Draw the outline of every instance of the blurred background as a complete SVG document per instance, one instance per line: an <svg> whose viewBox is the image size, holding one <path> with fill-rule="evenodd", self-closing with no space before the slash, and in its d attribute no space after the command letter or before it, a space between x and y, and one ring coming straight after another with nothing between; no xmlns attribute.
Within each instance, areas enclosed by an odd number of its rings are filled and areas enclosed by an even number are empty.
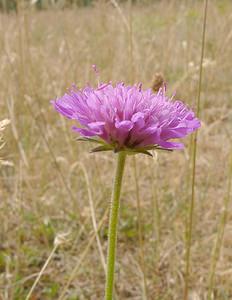
<svg viewBox="0 0 232 300"><path fill-rule="evenodd" d="M145 89L152 87L158 72L165 79L170 97L173 93L195 110L198 91L204 8L204 1L178 0L123 1L59 0L0 0L0 120L7 119L12 121L3 132L5 144L0 153L0 300L24 300L50 254L48 265L29 298L33 300L67 299L71 300L104 299L104 273L107 241L108 211L116 156L112 153L89 154L92 145L77 142L75 133L71 131L71 122L59 116L50 104L50 100L63 95L72 84L82 87L87 83L97 86L97 78L91 67L93 63L98 66L101 81L123 81L127 84L142 82ZM232 223L230 186L232 173L230 168L232 117L231 81L232 75L231 61L232 27L232 2L228 0L211 0L208 5L200 110L202 125L198 135L195 200L189 285L189 299L232 299ZM186 246L186 234L188 228L192 170L192 139L187 137L185 150L171 153L155 152L153 158L137 155L135 159L128 157L121 201L116 272L116 291L117 299L151 300L182 299L185 284Z"/></svg>

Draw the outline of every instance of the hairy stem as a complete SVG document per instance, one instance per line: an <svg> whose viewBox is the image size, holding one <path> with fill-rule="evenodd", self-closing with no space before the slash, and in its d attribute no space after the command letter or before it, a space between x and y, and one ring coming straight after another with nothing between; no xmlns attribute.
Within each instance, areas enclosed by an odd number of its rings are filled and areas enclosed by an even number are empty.
<svg viewBox="0 0 232 300"><path fill-rule="evenodd" d="M125 152L119 152L118 156L117 167L115 176L113 189L111 203L109 223L108 243L107 264L106 282L105 291L105 300L113 300L114 277L115 263L116 251L117 233L117 229L119 209L119 204L122 180L125 163L126 156Z"/></svg>

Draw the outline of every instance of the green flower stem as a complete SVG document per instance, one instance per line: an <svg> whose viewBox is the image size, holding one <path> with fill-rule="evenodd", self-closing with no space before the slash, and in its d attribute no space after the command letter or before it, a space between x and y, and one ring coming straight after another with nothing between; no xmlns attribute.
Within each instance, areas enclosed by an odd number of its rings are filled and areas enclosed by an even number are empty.
<svg viewBox="0 0 232 300"><path fill-rule="evenodd" d="M109 223L108 243L107 264L106 282L105 291L105 300L113 300L114 278L115 261L116 253L117 233L117 229L119 209L119 203L122 181L123 173L125 164L126 154L125 152L119 152L118 155L117 167L115 176L113 189L111 203Z"/></svg>

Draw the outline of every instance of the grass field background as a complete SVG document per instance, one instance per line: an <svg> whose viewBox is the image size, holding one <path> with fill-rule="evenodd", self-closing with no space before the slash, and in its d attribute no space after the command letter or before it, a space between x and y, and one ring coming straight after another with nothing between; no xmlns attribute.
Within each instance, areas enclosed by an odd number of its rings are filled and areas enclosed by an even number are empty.
<svg viewBox="0 0 232 300"><path fill-rule="evenodd" d="M111 153L90 154L91 145L77 142L75 133L70 130L71 123L58 115L50 104L50 100L62 95L75 82L80 88L87 83L96 85L98 81L90 66L95 63L99 68L101 81L123 81L127 83L142 82L144 87L151 87L155 72L161 72L166 80L169 96L176 92L176 98L182 100L195 109L198 87L204 5L203 1L161 1L132 5L126 2L119 5L114 1L99 1L89 7L72 9L51 9L39 11L18 1L18 13L0 14L0 119L9 118L11 123L4 132L5 145L0 156L5 159L0 168L0 300L24 300L51 252L51 259L30 299L53 299L86 300L104 299L104 268L107 242L108 210L115 164L115 155ZM232 223L230 186L232 171L229 167L232 148L232 84L231 52L232 34L232 1L209 1L200 107L202 124L198 137L195 204L191 258L189 300L207 299L232 300ZM121 200L121 204L116 272L116 289L117 299L151 300L182 299L185 282L186 225L188 221L191 192L191 138L187 138L185 150L171 153L155 153L153 158L136 155L136 172L133 157L128 158ZM94 234L96 227L100 226L98 244ZM139 237L138 227L142 228L142 241ZM210 284L213 288L212 294L208 295ZM216 240L218 247L214 252Z"/></svg>

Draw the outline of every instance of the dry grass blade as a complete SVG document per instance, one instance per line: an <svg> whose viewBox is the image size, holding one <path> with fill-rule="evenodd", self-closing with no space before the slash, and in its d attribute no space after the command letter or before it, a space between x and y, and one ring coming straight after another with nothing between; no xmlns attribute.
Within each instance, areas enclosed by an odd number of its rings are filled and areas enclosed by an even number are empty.
<svg viewBox="0 0 232 300"><path fill-rule="evenodd" d="M48 265L56 251L58 247L66 241L66 238L68 234L67 233L65 234L60 234L56 237L54 242L54 246L50 254L44 264L36 279L29 292L25 300L30 300L33 293L40 279L44 273Z"/></svg>
<svg viewBox="0 0 232 300"><path fill-rule="evenodd" d="M12 97L11 100L8 100L7 103L8 110L11 121L12 119L11 125L12 131L15 139L17 143L18 148L23 162L24 164L27 168L29 167L29 163L23 146L18 133L17 126L15 122L16 118L15 119L14 106L14 101Z"/></svg>
<svg viewBox="0 0 232 300"><path fill-rule="evenodd" d="M44 272L46 269L54 254L58 247L58 245L55 245L47 259L43 267L37 277L26 298L25 300L30 300L34 290L35 290L36 287L40 279L44 273Z"/></svg>
<svg viewBox="0 0 232 300"><path fill-rule="evenodd" d="M117 10L122 20L128 31L129 33L130 29L130 25L128 21L124 15L124 14L117 1L115 0L110 0L111 2Z"/></svg>
<svg viewBox="0 0 232 300"><path fill-rule="evenodd" d="M87 255L89 250L90 250L91 245L93 244L96 237L96 233L93 233L88 240L88 243L81 255L80 254L79 259L76 265L73 269L73 270L68 279L58 299L58 300L62 300L65 299L65 295L70 285L77 275L78 271L83 263L84 263L86 255ZM107 209L104 214L98 225L97 232L99 231L104 223L106 217L108 213L109 209Z"/></svg>
<svg viewBox="0 0 232 300"><path fill-rule="evenodd" d="M64 174L63 174L52 148L51 147L47 138L42 127L38 121L37 121L34 113L32 109L28 100L28 97L26 97L26 105L31 117L34 120L40 134L47 148L55 166L56 170L65 189L70 199L76 204L78 212L78 216L81 220L82 218L82 216L80 210L79 204L74 195L72 191L68 185L65 178Z"/></svg>
<svg viewBox="0 0 232 300"><path fill-rule="evenodd" d="M85 178L88 195L89 202L91 214L92 222L98 248L103 269L106 274L106 263L103 251L102 246L98 232L98 228L96 218L95 209L92 194L91 187L87 171L85 167L81 162L79 165L81 169L83 172Z"/></svg>

